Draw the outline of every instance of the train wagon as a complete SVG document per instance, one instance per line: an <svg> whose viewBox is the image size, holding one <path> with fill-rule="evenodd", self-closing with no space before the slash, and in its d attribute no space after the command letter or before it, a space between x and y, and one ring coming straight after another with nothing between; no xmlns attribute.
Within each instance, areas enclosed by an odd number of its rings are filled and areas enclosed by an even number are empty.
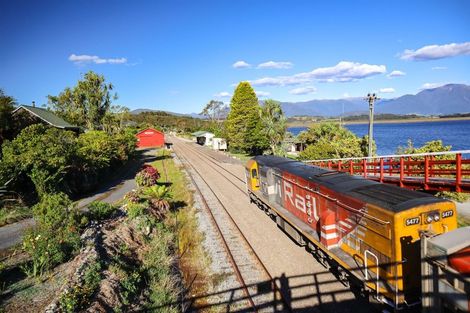
<svg viewBox="0 0 470 313"><path fill-rule="evenodd" d="M345 173L308 165L294 160L273 156L256 156L246 163L246 182L250 199L273 218L279 227L299 244L307 247L317 260L327 267L334 267L337 278L346 283L353 283L360 286L378 301L399 310L419 303L421 294L420 259L420 234L424 232L438 234L450 231L457 227L455 203L434 196L372 181Z"/></svg>

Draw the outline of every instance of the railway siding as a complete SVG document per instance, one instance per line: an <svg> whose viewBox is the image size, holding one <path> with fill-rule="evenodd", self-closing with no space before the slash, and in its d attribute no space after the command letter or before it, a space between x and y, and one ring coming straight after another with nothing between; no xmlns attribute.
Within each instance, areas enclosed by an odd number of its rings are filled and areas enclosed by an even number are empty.
<svg viewBox="0 0 470 313"><path fill-rule="evenodd" d="M176 153L180 155L180 159L192 179L193 187L197 192L195 199L196 203L199 207L199 213L198 218L201 226L205 231L205 247L212 259L211 271L220 278L218 284L213 288L217 296L207 300L209 305L229 308L234 311L247 310L263 312L273 312L272 300L276 298L269 285L261 294L259 288L259 282L266 281L268 278L250 248L246 243L241 233L225 210L221 201L199 173L184 157L184 151L176 149Z"/></svg>

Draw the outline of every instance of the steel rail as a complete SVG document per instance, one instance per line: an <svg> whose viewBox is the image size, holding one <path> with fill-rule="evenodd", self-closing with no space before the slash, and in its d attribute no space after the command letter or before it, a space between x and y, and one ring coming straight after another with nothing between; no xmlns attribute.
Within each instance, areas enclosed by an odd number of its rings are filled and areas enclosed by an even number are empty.
<svg viewBox="0 0 470 313"><path fill-rule="evenodd" d="M244 190L238 186L231 180L226 176L219 172L218 173L225 178L236 188L246 195L248 195L248 193ZM239 180L240 181L245 185L246 183L245 181L241 179L237 176L219 165L215 162L210 160L207 160L216 165ZM199 159L206 161L202 157L198 155ZM204 152L199 154L205 156ZM189 150L189 147L188 146L184 146L187 147ZM190 148L191 151L193 148ZM195 150L197 150L197 149L193 149Z"/></svg>
<svg viewBox="0 0 470 313"><path fill-rule="evenodd" d="M196 190L200 196L205 208L208 211L212 221L223 243L223 245L236 276L251 306L255 312L259 312L258 311L257 307L252 298L238 266L231 251L225 238L217 222L213 213L208 204L206 199L203 194L190 171L187 171L189 177L196 189ZM223 207L223 205L218 198L212 189L203 178L199 172L195 168L186 158L176 155L181 161L182 157L186 162L181 162L186 169L186 163L193 168L211 191Z"/></svg>
<svg viewBox="0 0 470 313"><path fill-rule="evenodd" d="M244 184L246 183L245 180L242 179L236 175L226 169L222 166L217 163L218 161L217 159L212 156L211 156L207 153L201 151L203 150L190 146L191 145L186 145L188 148L211 159L212 160L208 160L215 165L231 175ZM214 160L216 161L211 161Z"/></svg>
<svg viewBox="0 0 470 313"><path fill-rule="evenodd" d="M287 302L283 294L275 282L273 278L255 250L252 246L239 227L220 199L214 191L200 173L191 163L187 162L198 174L214 195L229 218L238 231L245 243L251 251L256 260L262 269L264 273L272 283L272 287L274 288L274 291L279 293L281 299L285 309L289 312L293 312L290 306ZM242 190L237 186L233 184L225 175L221 175L232 183L235 187L240 190L245 194L247 194L246 191ZM188 171L188 173L191 178L191 175ZM207 162L206 164L210 166ZM194 184L194 180L192 178L193 182Z"/></svg>

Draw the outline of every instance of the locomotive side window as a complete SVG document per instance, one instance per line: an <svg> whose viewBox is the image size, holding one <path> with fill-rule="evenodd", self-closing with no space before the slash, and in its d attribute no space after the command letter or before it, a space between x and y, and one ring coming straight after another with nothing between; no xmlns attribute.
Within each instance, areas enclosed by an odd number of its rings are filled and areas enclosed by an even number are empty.
<svg viewBox="0 0 470 313"><path fill-rule="evenodd" d="M256 169L252 169L252 178L258 178L257 171Z"/></svg>

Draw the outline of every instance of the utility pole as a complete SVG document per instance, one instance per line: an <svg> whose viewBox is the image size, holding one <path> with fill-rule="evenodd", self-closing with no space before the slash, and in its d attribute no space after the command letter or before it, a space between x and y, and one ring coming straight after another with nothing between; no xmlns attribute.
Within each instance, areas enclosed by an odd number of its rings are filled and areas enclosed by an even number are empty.
<svg viewBox="0 0 470 313"><path fill-rule="evenodd" d="M373 94L368 93L366 98L363 99L369 102L369 122L368 143L368 156L372 158L372 151L373 133L373 129L374 109L374 104L376 100L380 100L381 99L375 95L377 94L373 93Z"/></svg>

